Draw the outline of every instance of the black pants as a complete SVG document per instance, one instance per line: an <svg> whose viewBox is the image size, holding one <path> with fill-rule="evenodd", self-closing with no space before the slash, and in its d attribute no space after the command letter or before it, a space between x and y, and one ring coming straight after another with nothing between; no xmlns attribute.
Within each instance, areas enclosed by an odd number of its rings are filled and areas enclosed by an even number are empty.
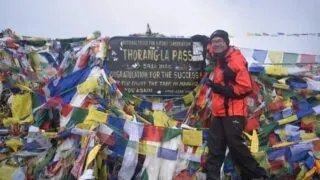
<svg viewBox="0 0 320 180"><path fill-rule="evenodd" d="M216 117L212 118L210 128L208 141L208 145L209 151L207 165L207 180L216 180L220 179L220 170L225 158L226 147L228 146L233 162L240 168L241 172L241 176L242 180L245 180L253 178L263 178L267 177L267 173L257 162L253 157L247 146L244 144L244 140L242 136L242 132L244 128L245 122L245 118L240 116L231 116L227 117Z"/></svg>

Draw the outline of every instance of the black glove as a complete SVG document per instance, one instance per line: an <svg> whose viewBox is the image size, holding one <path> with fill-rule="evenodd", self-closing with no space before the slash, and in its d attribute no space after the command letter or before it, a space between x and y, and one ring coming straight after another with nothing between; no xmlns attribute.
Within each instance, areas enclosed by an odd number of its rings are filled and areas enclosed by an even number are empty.
<svg viewBox="0 0 320 180"><path fill-rule="evenodd" d="M220 59L220 64L222 71L223 69L223 73L225 81L226 82L234 82L236 78L236 74L237 73L233 72L233 70L229 68L227 64L227 60L224 58L222 59Z"/></svg>
<svg viewBox="0 0 320 180"><path fill-rule="evenodd" d="M229 98L236 99L243 99L246 95L247 94L241 95L236 95L234 92L233 88L230 86L224 86L220 84L215 83L208 79L206 79L203 83L210 87L211 87L211 88L213 92Z"/></svg>
<svg viewBox="0 0 320 180"><path fill-rule="evenodd" d="M223 70L223 72L224 78L226 82L235 82L236 77L236 73L234 72L226 65Z"/></svg>
<svg viewBox="0 0 320 180"><path fill-rule="evenodd" d="M231 97L235 95L233 90L232 87L228 86L225 86L215 83L208 79L205 79L203 83L210 87L211 87L212 91L218 94L220 94L227 97Z"/></svg>

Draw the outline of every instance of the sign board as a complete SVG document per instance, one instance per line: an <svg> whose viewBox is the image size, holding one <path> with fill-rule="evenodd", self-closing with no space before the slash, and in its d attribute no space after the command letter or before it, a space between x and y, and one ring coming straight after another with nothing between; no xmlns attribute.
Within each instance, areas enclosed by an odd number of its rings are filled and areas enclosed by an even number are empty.
<svg viewBox="0 0 320 180"><path fill-rule="evenodd" d="M144 95L181 95L186 94L194 89L198 84L201 77L200 76L204 63L203 50L203 45L199 42L194 42L188 38L166 38L144 37L114 37L109 40L111 51L108 56L109 61L108 66L112 77L119 82L121 86L125 88L130 93Z"/></svg>

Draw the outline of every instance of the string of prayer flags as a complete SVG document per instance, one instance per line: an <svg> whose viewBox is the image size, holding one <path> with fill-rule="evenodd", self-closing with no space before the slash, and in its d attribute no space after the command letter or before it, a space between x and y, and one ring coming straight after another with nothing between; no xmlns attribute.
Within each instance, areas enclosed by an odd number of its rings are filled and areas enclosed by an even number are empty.
<svg viewBox="0 0 320 180"><path fill-rule="evenodd" d="M101 38L99 33L83 39L58 40L22 38L8 32L0 41L0 151L0 158L4 163L0 165L1 177L21 179L29 178L72 179L104 179L108 178L131 179L153 179L206 178L204 171L208 155L209 121L211 117L211 89L203 85L199 85L190 92L180 97L155 99L134 95L125 90L110 74L108 67L109 56L115 53L109 46L107 38ZM319 79L318 63L320 62L319 55L313 55L254 49L240 48L248 63L254 86L254 93L248 97L248 122L245 128L246 140L249 149L262 167L266 168L271 178L316 178L319 167L319 147L320 125L318 121L320 112ZM231 158L226 158L223 169L225 177L236 178L240 177ZM288 36L285 32L273 33L264 32L249 34L253 36ZM211 78L213 65L207 66L205 75Z"/></svg>

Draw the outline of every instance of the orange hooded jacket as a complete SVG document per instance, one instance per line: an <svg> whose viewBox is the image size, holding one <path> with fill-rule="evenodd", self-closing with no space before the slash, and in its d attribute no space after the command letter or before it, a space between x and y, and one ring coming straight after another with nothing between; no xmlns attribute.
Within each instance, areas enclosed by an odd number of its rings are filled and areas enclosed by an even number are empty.
<svg viewBox="0 0 320 180"><path fill-rule="evenodd" d="M235 77L234 81L228 81L228 85L232 87L234 94L241 96L250 93L252 89L251 79L247 67L247 63L244 57L239 50L234 48L235 47L230 47L227 52L225 56L226 61L226 65L235 73ZM212 112L213 116L223 117L226 116L247 116L247 98L245 97L239 99L227 98L223 95L212 92ZM220 84L224 86L225 85L223 69L221 67L220 61L218 60L213 70L213 79L210 79L215 83ZM227 106L225 105L225 101L227 101ZM225 113L228 112L228 114ZM227 112L226 110L227 107Z"/></svg>

